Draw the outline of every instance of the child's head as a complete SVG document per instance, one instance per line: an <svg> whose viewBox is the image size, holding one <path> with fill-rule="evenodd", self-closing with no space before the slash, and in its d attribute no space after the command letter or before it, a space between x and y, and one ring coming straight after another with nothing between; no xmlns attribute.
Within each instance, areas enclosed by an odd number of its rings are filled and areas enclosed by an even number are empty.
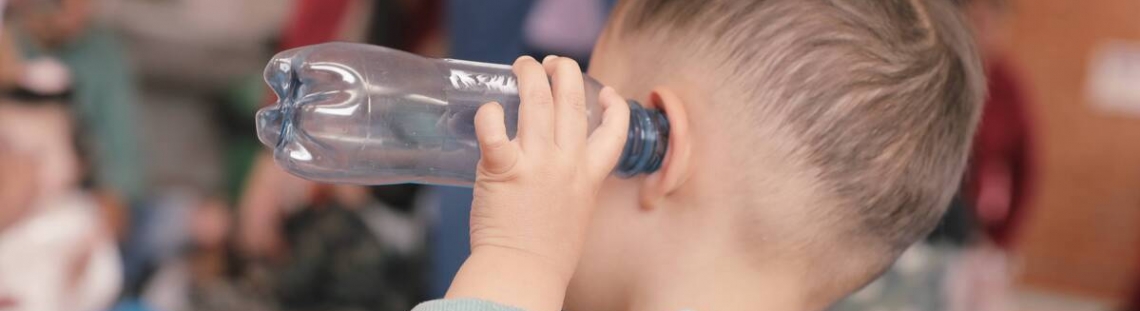
<svg viewBox="0 0 1140 311"><path fill-rule="evenodd" d="M690 271L710 274L710 282L725 276L780 279L791 282L817 303L826 305L872 280L903 250L929 232L948 204L957 187L985 91L981 65L965 24L949 0L629 0L619 3L595 51L590 74L630 98L666 111L672 126L669 154L661 171L648 177L625 180L612 178L605 184L591 235L568 301L569 305L604 310L606 303L624 303L620 290L649 286L638 282L670 282L670 276ZM716 264L699 267L701 260ZM581 305L587 299L597 304Z"/></svg>

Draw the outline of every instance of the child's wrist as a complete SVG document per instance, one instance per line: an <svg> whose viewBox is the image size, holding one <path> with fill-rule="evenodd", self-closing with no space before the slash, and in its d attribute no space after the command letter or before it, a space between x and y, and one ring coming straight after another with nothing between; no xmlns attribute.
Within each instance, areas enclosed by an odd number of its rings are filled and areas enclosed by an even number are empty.
<svg viewBox="0 0 1140 311"><path fill-rule="evenodd" d="M477 247L472 249L472 254L464 263L447 294L447 298L474 298L516 307L531 311L560 310L569 281L573 271L554 263L549 259L531 252L503 247Z"/></svg>
<svg viewBox="0 0 1140 311"><path fill-rule="evenodd" d="M541 277L546 281L565 287L568 283L574 272L576 265L565 263L566 258L555 258L535 252L522 249L496 246L477 246L472 248L472 253L471 257L477 257L482 260L498 262L504 263L508 263L519 269L524 269L530 273L535 277Z"/></svg>

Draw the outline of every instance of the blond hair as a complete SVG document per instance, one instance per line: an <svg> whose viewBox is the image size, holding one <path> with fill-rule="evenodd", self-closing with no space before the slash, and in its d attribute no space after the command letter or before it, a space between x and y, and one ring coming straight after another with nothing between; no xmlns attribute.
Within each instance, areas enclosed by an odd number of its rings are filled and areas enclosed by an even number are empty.
<svg viewBox="0 0 1140 311"><path fill-rule="evenodd" d="M749 101L732 105L745 105L743 121L777 123L795 142L792 153L813 171L818 196L827 197L823 221L839 229L831 233L833 247L858 241L857 247L872 250L884 259L870 261L859 281L866 281L886 267L901 252L933 229L958 187L986 91L982 67L966 23L948 0L630 0L621 3L620 36L656 37L671 48L688 50L687 55L709 59L723 69L724 92L736 91Z"/></svg>

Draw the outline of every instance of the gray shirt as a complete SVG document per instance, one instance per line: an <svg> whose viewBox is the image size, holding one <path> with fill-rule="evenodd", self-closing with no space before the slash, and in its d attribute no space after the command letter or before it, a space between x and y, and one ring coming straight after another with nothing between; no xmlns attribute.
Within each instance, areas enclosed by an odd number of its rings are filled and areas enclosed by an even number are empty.
<svg viewBox="0 0 1140 311"><path fill-rule="evenodd" d="M435 300L422 303L415 307L412 311L525 311L522 309L503 305L487 301L475 299L444 299L440 300Z"/></svg>

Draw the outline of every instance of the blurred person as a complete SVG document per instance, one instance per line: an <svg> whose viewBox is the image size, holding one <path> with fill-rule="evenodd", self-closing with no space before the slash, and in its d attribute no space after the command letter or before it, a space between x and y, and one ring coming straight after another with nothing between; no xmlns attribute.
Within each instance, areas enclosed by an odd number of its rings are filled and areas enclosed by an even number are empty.
<svg viewBox="0 0 1140 311"><path fill-rule="evenodd" d="M237 182L227 178L240 179L246 167L239 162L249 157L240 153L240 142L227 127L226 118L240 118L242 106L254 106L243 92L258 84L260 70L272 50L270 44L275 40L290 1L258 0L203 0L187 1L99 0L98 18L119 34L137 78L139 137L146 157L136 163L144 169L149 194L161 194L173 189L224 189L229 193L236 193Z"/></svg>
<svg viewBox="0 0 1140 311"><path fill-rule="evenodd" d="M244 280L235 276L245 263L233 259L237 225L228 223L213 229L225 228L226 242L223 247L194 238L202 223L194 221L200 213L224 207L228 216L216 218L235 222L237 189L245 169L242 151L241 136L253 137L252 132L242 133L225 121L247 117L240 117L242 105L255 106L260 97L243 94L257 80L291 1L259 0L200 0L188 1L98 0L91 3L97 7L97 19L119 34L130 63L123 68L135 69L137 75L139 134L146 157L135 162L135 166L143 168L148 182L143 198L133 202L131 231L124 246L128 281L124 306L149 303L171 308L239 309L260 303L259 295L245 295ZM225 296L250 296L246 299L217 299Z"/></svg>
<svg viewBox="0 0 1140 311"><path fill-rule="evenodd" d="M908 247L928 234L950 203L965 166L985 91L982 64L960 12L944 1L720 1L630 0L619 4L595 50L589 74L609 86L598 95L605 110L602 125L587 138L580 69L568 58L550 56L543 61L519 57L514 66L522 99L518 137L508 139L500 106L491 103L481 108L475 121L482 152L472 203L471 254L454 280L445 300L422 303L417 310L691 310L822 310L877 277ZM609 178L627 137L629 114L626 97L662 111L669 122L669 149L658 172L627 179Z"/></svg>
<svg viewBox="0 0 1140 311"><path fill-rule="evenodd" d="M63 103L75 122L74 139L80 144L76 147L83 169L80 184L94 200L97 214L105 223L107 233L113 238L124 237L127 229L127 204L142 195L142 184L134 122L133 82L122 51L114 34L92 19L92 3L88 0L15 0L9 2L9 14L0 43L3 47L0 57L0 85L6 96L17 101L55 101Z"/></svg>
<svg viewBox="0 0 1140 311"><path fill-rule="evenodd" d="M57 100L48 98L22 98L17 100L7 95L0 100L0 153L5 160L18 160L7 165L23 164L27 168L3 171L4 193L19 192L18 199L4 202L5 217L13 216L12 211L18 211L0 230L0 300L6 300L5 310L69 310L90 311L108 308L117 296L121 281L121 270L117 248L98 201L89 193L81 190L79 182L85 172L76 151L70 114ZM24 187L12 187L14 183L24 183ZM26 160L19 160L21 156L30 157Z"/></svg>
<svg viewBox="0 0 1140 311"><path fill-rule="evenodd" d="M93 19L93 0L14 0L9 2L10 18L7 25L18 52L31 66L45 66L49 63L61 64L69 73L68 79L73 79L74 111L87 130L81 133L83 140L91 143L93 182L101 187L100 196L109 198L120 197L128 201L139 198L143 190L142 172L138 165L140 158L135 127L135 94L133 77L126 63L123 50L115 35Z"/></svg>

